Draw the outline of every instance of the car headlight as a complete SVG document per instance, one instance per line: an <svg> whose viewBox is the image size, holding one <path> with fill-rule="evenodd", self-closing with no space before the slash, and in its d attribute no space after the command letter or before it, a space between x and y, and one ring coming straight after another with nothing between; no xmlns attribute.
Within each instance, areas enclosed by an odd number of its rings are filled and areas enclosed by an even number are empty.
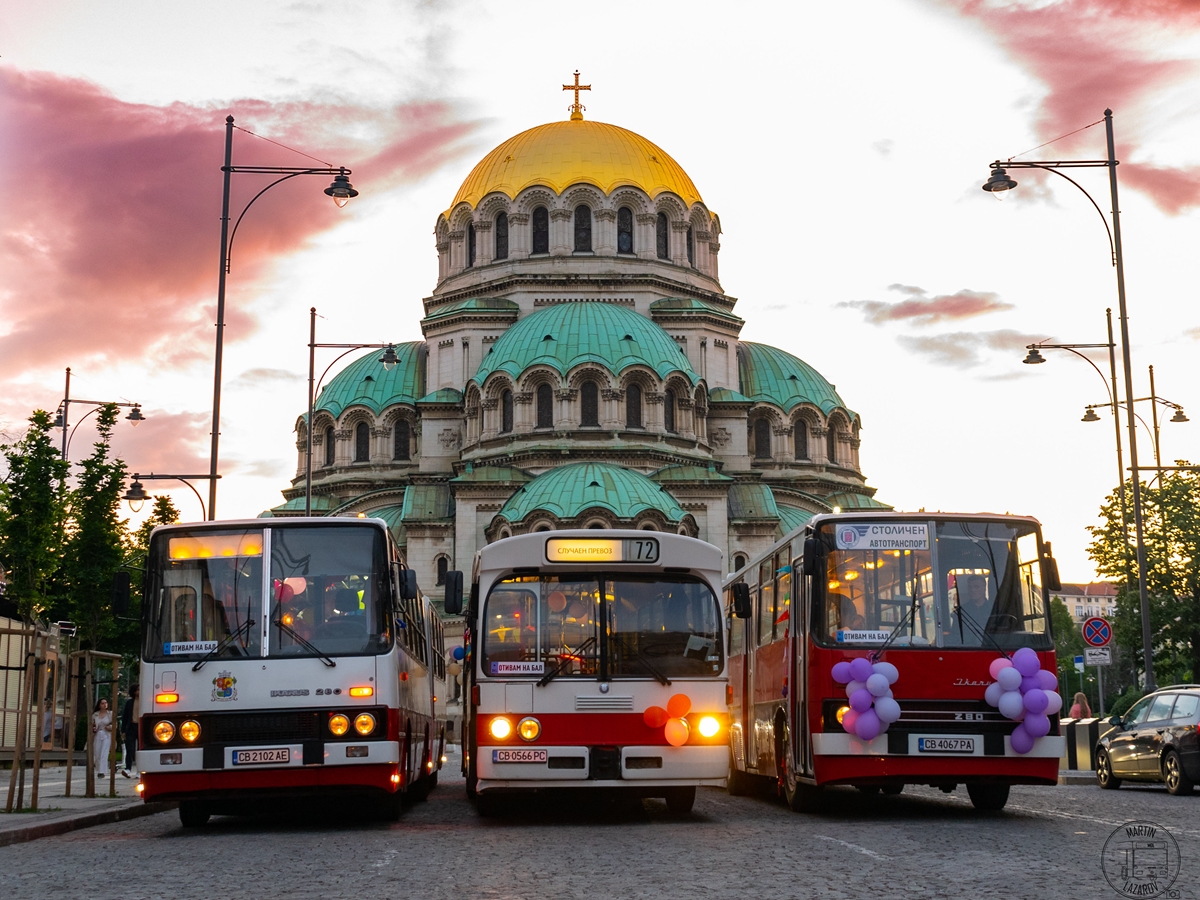
<svg viewBox="0 0 1200 900"><path fill-rule="evenodd" d="M721 727L720 721L715 716L703 716L698 723L698 730L701 735L706 738L711 738L717 735Z"/></svg>
<svg viewBox="0 0 1200 900"><path fill-rule="evenodd" d="M517 730L520 737L526 741L534 741L539 737L541 729L540 723L537 719L530 717L525 717L518 724Z"/></svg>
<svg viewBox="0 0 1200 900"><path fill-rule="evenodd" d="M179 735L186 741L193 744L199 737L201 730L199 724L192 720L187 720L182 723L179 728Z"/></svg>
<svg viewBox="0 0 1200 900"><path fill-rule="evenodd" d="M329 729L334 735L339 736L343 735L348 731L350 724L348 717L342 714L336 714L330 717L328 724Z"/></svg>
<svg viewBox="0 0 1200 900"><path fill-rule="evenodd" d="M155 724L153 732L156 739L161 743L167 743L171 741L175 734L175 726L170 721L162 720Z"/></svg>
<svg viewBox="0 0 1200 900"><path fill-rule="evenodd" d="M490 724L490 732L493 737L499 740L507 739L512 734L512 724L507 718L501 717L495 717Z"/></svg>
<svg viewBox="0 0 1200 900"><path fill-rule="evenodd" d="M357 716L354 722L355 729L361 736L366 736L372 733L376 726L376 721L373 715L364 713Z"/></svg>

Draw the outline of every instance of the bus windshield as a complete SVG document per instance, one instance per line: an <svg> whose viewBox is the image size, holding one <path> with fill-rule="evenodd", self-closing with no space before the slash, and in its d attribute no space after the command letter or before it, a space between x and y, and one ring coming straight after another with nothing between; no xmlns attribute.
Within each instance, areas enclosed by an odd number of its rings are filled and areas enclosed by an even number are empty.
<svg viewBox="0 0 1200 900"><path fill-rule="evenodd" d="M710 675L721 670L723 662L718 603L710 587L696 579L628 575L573 575L515 576L496 583L489 593L482 617L484 671L489 675L541 675L553 673L557 677L610 677L665 678Z"/></svg>
<svg viewBox="0 0 1200 900"><path fill-rule="evenodd" d="M908 520L885 523L828 523L817 535L824 551L823 578L815 579L814 630L818 642L833 646L985 648L1007 651L1025 646L1044 650L1052 647L1042 586L1036 526L1028 522L965 520L922 522Z"/></svg>

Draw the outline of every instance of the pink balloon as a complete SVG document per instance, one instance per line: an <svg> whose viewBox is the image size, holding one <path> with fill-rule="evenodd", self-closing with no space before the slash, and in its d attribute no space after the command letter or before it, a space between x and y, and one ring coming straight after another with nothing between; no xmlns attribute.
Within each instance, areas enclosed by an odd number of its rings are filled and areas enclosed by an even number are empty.
<svg viewBox="0 0 1200 900"><path fill-rule="evenodd" d="M1020 725L1012 734L1010 739L1012 748L1017 753L1024 754L1033 749L1034 743L1034 738L1025 730L1024 725Z"/></svg>
<svg viewBox="0 0 1200 900"><path fill-rule="evenodd" d="M1053 691L1057 689L1058 683L1058 679L1055 673L1041 668L1035 676L1038 679L1040 688L1045 691Z"/></svg>
<svg viewBox="0 0 1200 900"><path fill-rule="evenodd" d="M880 728L881 724L876 713L872 710L867 710L859 715L855 723L855 732L859 738L865 741L869 741L875 738L880 732Z"/></svg>
<svg viewBox="0 0 1200 900"><path fill-rule="evenodd" d="M1024 707L1028 713L1035 715L1040 715L1044 713L1049 704L1049 700L1045 691L1038 688L1034 688L1024 694L1023 701Z"/></svg>
<svg viewBox="0 0 1200 900"><path fill-rule="evenodd" d="M850 673L855 681L865 682L874 672L871 662L866 657L860 657L850 661Z"/></svg>
<svg viewBox="0 0 1200 900"><path fill-rule="evenodd" d="M842 722L842 726L847 733L854 734L856 722L859 716L858 712L851 708L843 714Z"/></svg>
<svg viewBox="0 0 1200 900"><path fill-rule="evenodd" d="M1001 670L1011 667L1012 663L1007 658L1001 657L992 661L989 667L989 674L993 679L997 679Z"/></svg>
<svg viewBox="0 0 1200 900"><path fill-rule="evenodd" d="M1026 717L1021 727L1033 738L1038 738L1046 735L1049 733L1051 726L1049 718L1042 714L1036 714L1030 713Z"/></svg>
<svg viewBox="0 0 1200 900"><path fill-rule="evenodd" d="M1012 658L1012 664L1020 673L1024 677L1033 676L1040 668L1040 661L1035 651L1027 647L1023 647L1016 651Z"/></svg>
<svg viewBox="0 0 1200 900"><path fill-rule="evenodd" d="M861 714L871 709L874 699L873 695L864 688L855 692L849 699L850 706Z"/></svg>
<svg viewBox="0 0 1200 900"><path fill-rule="evenodd" d="M835 664L832 669L833 681L844 684L852 680L851 667L849 661L842 661Z"/></svg>

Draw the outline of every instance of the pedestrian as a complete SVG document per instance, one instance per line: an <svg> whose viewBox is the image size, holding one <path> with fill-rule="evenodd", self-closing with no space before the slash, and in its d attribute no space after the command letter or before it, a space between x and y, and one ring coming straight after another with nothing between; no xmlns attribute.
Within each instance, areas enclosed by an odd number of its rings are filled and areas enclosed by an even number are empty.
<svg viewBox="0 0 1200 900"><path fill-rule="evenodd" d="M108 707L108 700L102 697L97 703L92 718L93 746L93 761L96 771L105 771L108 767L110 750L112 745L113 725L113 716Z"/></svg>
<svg viewBox="0 0 1200 900"><path fill-rule="evenodd" d="M133 684L130 689L130 694L122 710L121 727L125 747L124 754L124 764L121 774L126 778L131 778L131 769L136 769L136 756L138 744L138 734L140 715L139 684Z"/></svg>
<svg viewBox="0 0 1200 900"><path fill-rule="evenodd" d="M1069 712L1069 717L1073 719L1088 718L1092 717L1092 713L1086 696L1081 692L1077 692L1074 696L1072 705Z"/></svg>

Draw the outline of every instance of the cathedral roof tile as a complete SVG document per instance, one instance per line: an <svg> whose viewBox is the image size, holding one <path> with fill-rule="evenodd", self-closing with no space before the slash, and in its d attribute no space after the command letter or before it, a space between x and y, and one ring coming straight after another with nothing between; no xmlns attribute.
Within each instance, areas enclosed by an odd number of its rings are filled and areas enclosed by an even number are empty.
<svg viewBox="0 0 1200 900"><path fill-rule="evenodd" d="M630 519L647 510L658 510L670 523L680 522L685 514L681 506L665 489L641 474L615 465L599 463L576 463L549 470L521 488L507 501L497 515L511 522L523 521L531 512L539 510L547 512L561 519L570 519L591 508L603 508L623 519Z"/></svg>

